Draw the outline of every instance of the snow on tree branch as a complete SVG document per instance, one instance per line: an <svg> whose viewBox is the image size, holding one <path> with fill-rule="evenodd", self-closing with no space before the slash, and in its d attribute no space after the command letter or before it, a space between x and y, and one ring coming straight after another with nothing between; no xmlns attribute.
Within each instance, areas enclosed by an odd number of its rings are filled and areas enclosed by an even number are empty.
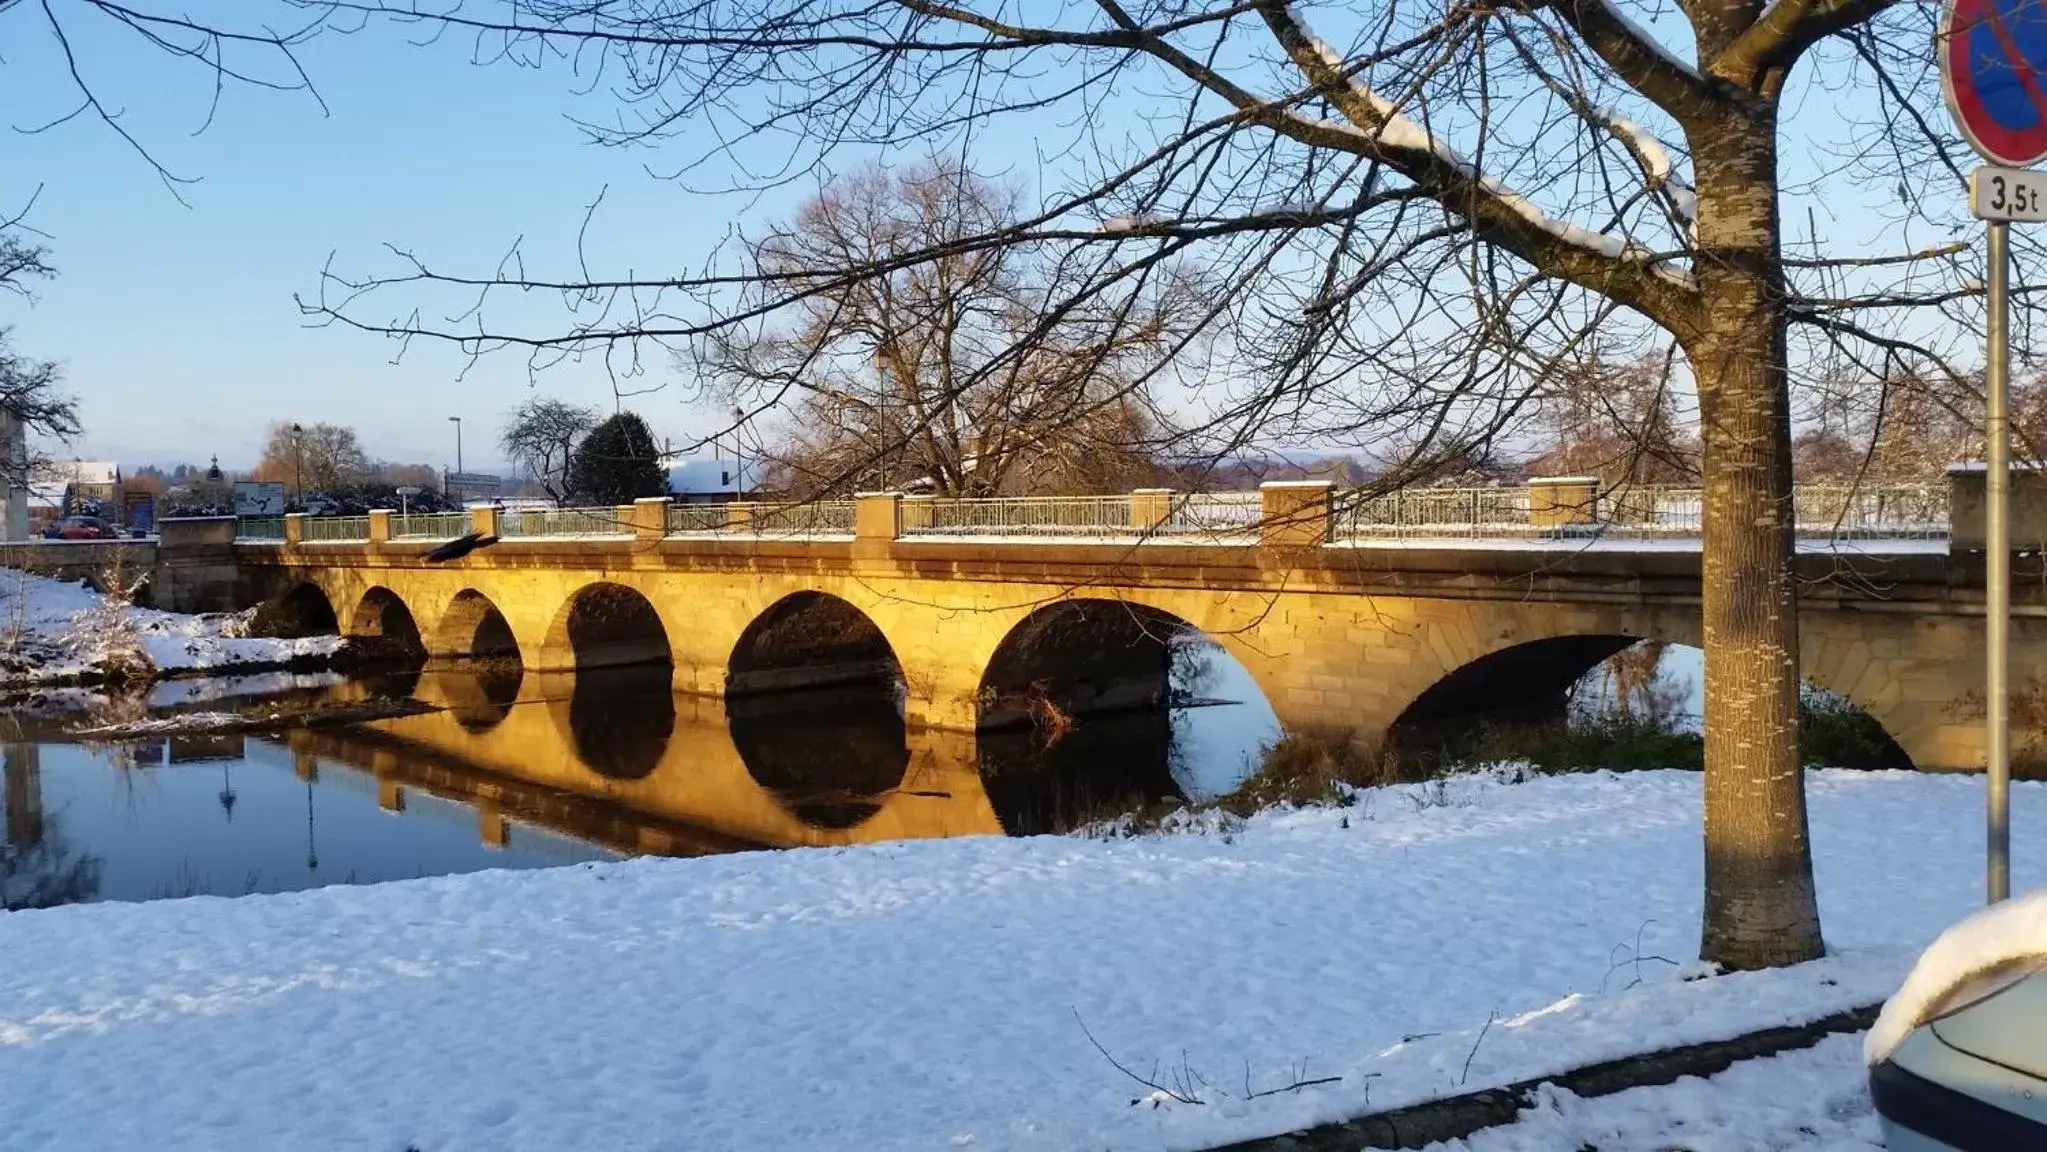
<svg viewBox="0 0 2047 1152"><path fill-rule="evenodd" d="M1352 122L1354 134L1371 143L1387 162L1421 184L1439 187L1438 198L1453 211L1469 218L1476 227L1498 233L1511 248L1544 270L1584 284L1599 283L1603 290L1630 294L1630 302L1646 304L1645 293L1616 284L1612 269L1601 265L1617 261L1633 265L1644 275L1643 284L1655 280L1687 290L1692 286L1690 275L1626 237L1603 233L1550 217L1526 195L1483 173L1460 152L1428 130L1347 68L1342 55L1314 32L1291 2L1260 6L1270 28L1313 85L1337 89L1331 100ZM1647 168L1660 163L1663 180L1669 180L1669 154L1656 142L1631 124L1633 145Z"/></svg>

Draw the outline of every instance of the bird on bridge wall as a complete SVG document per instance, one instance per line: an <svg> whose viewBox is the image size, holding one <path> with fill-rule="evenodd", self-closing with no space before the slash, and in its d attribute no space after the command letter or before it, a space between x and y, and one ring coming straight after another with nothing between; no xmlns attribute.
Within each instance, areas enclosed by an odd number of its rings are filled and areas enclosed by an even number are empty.
<svg viewBox="0 0 2047 1152"><path fill-rule="evenodd" d="M424 560L433 563L440 563L459 559L479 549L495 545L501 539L496 535L487 535L475 532L470 532L436 547L424 555Z"/></svg>

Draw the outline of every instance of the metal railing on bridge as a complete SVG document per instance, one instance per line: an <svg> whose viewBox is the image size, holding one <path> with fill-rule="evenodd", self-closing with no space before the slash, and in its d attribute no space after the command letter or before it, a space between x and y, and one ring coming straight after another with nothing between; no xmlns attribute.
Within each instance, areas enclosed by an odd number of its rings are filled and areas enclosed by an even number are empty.
<svg viewBox="0 0 2047 1152"><path fill-rule="evenodd" d="M1399 489L1380 495L1358 499L1335 493L1330 536L1337 539L1431 537L1517 537L1543 533L1548 527L1530 516L1530 490L1524 486Z"/></svg>
<svg viewBox="0 0 2047 1152"><path fill-rule="evenodd" d="M1800 485L1793 488L1795 532L1802 538L1856 540L1942 538L1948 531L1948 491L1943 484ZM1703 532L1704 490L1698 487L1642 486L1602 492L1590 527L1604 535L1639 538L1699 536Z"/></svg>
<svg viewBox="0 0 2047 1152"><path fill-rule="evenodd" d="M1131 495L1091 496L965 498L914 497L902 501L901 528L904 536L1120 536L1132 534Z"/></svg>
<svg viewBox="0 0 2047 1152"><path fill-rule="evenodd" d="M671 503L665 510L667 535L675 535L725 531L730 519L727 503L697 504Z"/></svg>
<svg viewBox="0 0 2047 1152"><path fill-rule="evenodd" d="M242 517L237 520L235 538L239 540L261 542L270 541L281 542L286 538L285 521L281 515L272 517Z"/></svg>
<svg viewBox="0 0 2047 1152"><path fill-rule="evenodd" d="M367 542L370 538L368 516L307 517L302 523L304 542Z"/></svg>
<svg viewBox="0 0 2047 1152"><path fill-rule="evenodd" d="M1346 545L1384 540L1689 540L1700 536L1705 494L1698 486L1637 485L1604 489L1591 478L1559 478L1509 485L1399 489L1382 493L1328 490L1326 539ZM1268 536L1298 538L1301 517L1324 521L1323 497L1296 484L1245 492L1181 493L1158 489L1113 495L969 498L896 497L902 537L1081 538L1250 544ZM783 503L668 504L652 524L643 520L647 508L531 508L497 511L498 535L508 538L631 537L658 525L669 536L720 534L839 538L855 534L859 500L825 500ZM1805 540L1941 540L1949 534L1949 486L1940 483L1800 485L1793 492L1796 532ZM469 513L391 514L391 539L452 539L471 530ZM296 518L299 538L307 542L368 542L370 516ZM287 518L264 517L238 520L236 538L253 542L287 539ZM1305 538L1322 538L1318 527Z"/></svg>
<svg viewBox="0 0 2047 1152"><path fill-rule="evenodd" d="M1696 486L1635 486L1601 490L1588 487L1582 503L1531 500L1531 487L1501 485L1463 488L1403 489L1350 503L1337 493L1331 533L1333 539L1444 538L1506 539L1543 536L1568 538L1687 539L1702 534L1705 492ZM1943 538L1948 532L1948 490L1943 484L1810 485L1793 488L1796 533L1808 539L1870 540Z"/></svg>
<svg viewBox="0 0 2047 1152"><path fill-rule="evenodd" d="M432 513L404 513L392 515L390 519L390 537L395 540L451 540L471 532L470 516L465 512L436 512Z"/></svg>
<svg viewBox="0 0 2047 1152"><path fill-rule="evenodd" d="M520 509L500 512L498 533L502 538L565 537L633 535L635 528L630 522L621 518L619 509L614 507L590 508Z"/></svg>
<svg viewBox="0 0 2047 1152"><path fill-rule="evenodd" d="M817 535L823 536L851 535L855 529L857 501L849 500L820 501L749 505L745 514L745 530L760 534Z"/></svg>
<svg viewBox="0 0 2047 1152"><path fill-rule="evenodd" d="M1262 492L1253 490L1210 493L1184 493L1160 494L1168 501L1166 517L1155 525L1139 524L1132 526L1140 529L1148 527L1162 534L1178 536L1201 535L1243 535L1255 532L1264 518ZM1133 516L1141 506L1133 505Z"/></svg>

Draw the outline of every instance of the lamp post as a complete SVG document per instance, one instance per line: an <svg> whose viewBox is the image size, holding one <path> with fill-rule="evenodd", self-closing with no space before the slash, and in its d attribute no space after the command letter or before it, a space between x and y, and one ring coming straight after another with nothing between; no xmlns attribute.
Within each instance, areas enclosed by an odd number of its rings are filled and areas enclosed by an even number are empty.
<svg viewBox="0 0 2047 1152"><path fill-rule="evenodd" d="M743 447L740 437L740 428L746 415L740 406L734 406L731 410L731 416L734 422L733 429L733 448L735 484L735 499L743 500L745 485L743 454Z"/></svg>
<svg viewBox="0 0 2047 1152"><path fill-rule="evenodd" d="M450 415L447 419L455 425L455 475L460 476L463 471L462 448L462 417Z"/></svg>
<svg viewBox="0 0 2047 1152"><path fill-rule="evenodd" d="M306 861L309 872L317 872L318 862L315 844L314 811L314 782L309 778L306 782L306 802L308 847Z"/></svg>
<svg viewBox="0 0 2047 1152"><path fill-rule="evenodd" d="M302 445L303 428L297 422L291 425L291 432L294 456L294 502L303 512Z"/></svg>

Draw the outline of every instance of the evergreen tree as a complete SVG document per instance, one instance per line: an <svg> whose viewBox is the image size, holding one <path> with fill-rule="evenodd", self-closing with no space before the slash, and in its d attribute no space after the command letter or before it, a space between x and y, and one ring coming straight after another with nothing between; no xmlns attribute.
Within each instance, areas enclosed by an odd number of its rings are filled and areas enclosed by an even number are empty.
<svg viewBox="0 0 2047 1152"><path fill-rule="evenodd" d="M569 474L569 487L577 501L598 505L622 505L641 497L668 495L667 479L654 441L644 421L637 414L622 411L594 427L576 448Z"/></svg>

